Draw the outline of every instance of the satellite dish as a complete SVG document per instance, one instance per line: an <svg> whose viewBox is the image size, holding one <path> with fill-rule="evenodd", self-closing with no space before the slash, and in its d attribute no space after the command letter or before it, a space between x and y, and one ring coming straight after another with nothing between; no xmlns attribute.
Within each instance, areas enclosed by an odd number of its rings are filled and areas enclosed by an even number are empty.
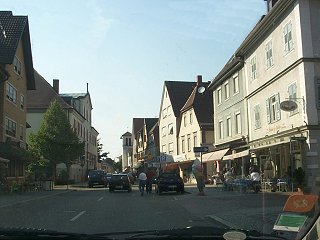
<svg viewBox="0 0 320 240"><path fill-rule="evenodd" d="M284 111L295 111L293 110L297 109L298 106L296 102L291 100L286 100L280 103L280 109Z"/></svg>
<svg viewBox="0 0 320 240"><path fill-rule="evenodd" d="M198 88L198 93L202 94L203 93L204 93L206 89L204 89L206 88L202 86Z"/></svg>

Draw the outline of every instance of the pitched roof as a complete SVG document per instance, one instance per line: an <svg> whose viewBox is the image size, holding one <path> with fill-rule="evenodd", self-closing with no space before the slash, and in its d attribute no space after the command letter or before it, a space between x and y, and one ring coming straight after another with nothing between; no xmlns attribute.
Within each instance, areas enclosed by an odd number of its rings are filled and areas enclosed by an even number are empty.
<svg viewBox="0 0 320 240"><path fill-rule="evenodd" d="M25 65L27 80L27 86L28 90L35 89L35 83L33 69L32 53L31 48L28 18L27 16L13 16L11 11L0 11L0 64L12 64L14 59L18 46L20 39L23 43L23 52L25 61Z"/></svg>
<svg viewBox="0 0 320 240"><path fill-rule="evenodd" d="M146 130L148 134L150 131L155 125L158 121L158 118L145 118Z"/></svg>
<svg viewBox="0 0 320 240"><path fill-rule="evenodd" d="M132 136L132 134L131 133L127 131L127 132L122 135L120 139L121 139L125 136Z"/></svg>
<svg viewBox="0 0 320 240"><path fill-rule="evenodd" d="M34 71L36 90L28 90L27 93L27 109L47 109L54 100L57 100L64 109L69 108L73 108L65 102L53 88L35 69Z"/></svg>
<svg viewBox="0 0 320 240"><path fill-rule="evenodd" d="M177 117L180 115L180 111L181 109L184 105L192 92L197 83L195 82L174 81L165 81L165 85L166 87L171 101L172 107L175 117Z"/></svg>
<svg viewBox="0 0 320 240"><path fill-rule="evenodd" d="M140 131L142 129L144 122L144 118L133 118L132 132L132 136L135 137L139 130Z"/></svg>
<svg viewBox="0 0 320 240"><path fill-rule="evenodd" d="M195 86L191 94L185 104L181 109L181 113L193 108L197 118L198 122L200 125L205 123L208 124L213 124L213 92L209 90L205 91L206 92L200 93L198 91L198 87L200 86ZM200 85L207 89L210 83L211 82L204 82Z"/></svg>

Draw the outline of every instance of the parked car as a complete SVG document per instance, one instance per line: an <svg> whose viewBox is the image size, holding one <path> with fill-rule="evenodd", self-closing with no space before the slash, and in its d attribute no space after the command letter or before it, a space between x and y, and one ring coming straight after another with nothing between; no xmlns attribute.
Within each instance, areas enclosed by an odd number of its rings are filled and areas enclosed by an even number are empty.
<svg viewBox="0 0 320 240"><path fill-rule="evenodd" d="M131 183L129 177L126 173L121 173L119 174L113 174L109 182L109 192L112 192L116 190L126 190L131 193L132 189Z"/></svg>
<svg viewBox="0 0 320 240"><path fill-rule="evenodd" d="M91 188L95 185L102 185L106 187L108 183L107 184L107 180L106 173L102 170L90 170L88 174L88 187Z"/></svg>
<svg viewBox="0 0 320 240"><path fill-rule="evenodd" d="M184 184L183 180L177 173L169 172L165 172L161 174L160 174L158 178L156 179L156 183L155 188L157 193L160 194L163 192L175 191L178 193L184 193Z"/></svg>

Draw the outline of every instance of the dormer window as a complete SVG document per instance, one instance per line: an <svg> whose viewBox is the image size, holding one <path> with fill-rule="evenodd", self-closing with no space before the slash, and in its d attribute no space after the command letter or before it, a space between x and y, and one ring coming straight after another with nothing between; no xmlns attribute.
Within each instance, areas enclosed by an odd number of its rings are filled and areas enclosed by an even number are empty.
<svg viewBox="0 0 320 240"><path fill-rule="evenodd" d="M16 74L21 75L22 65L20 60L15 56L13 62L13 67Z"/></svg>

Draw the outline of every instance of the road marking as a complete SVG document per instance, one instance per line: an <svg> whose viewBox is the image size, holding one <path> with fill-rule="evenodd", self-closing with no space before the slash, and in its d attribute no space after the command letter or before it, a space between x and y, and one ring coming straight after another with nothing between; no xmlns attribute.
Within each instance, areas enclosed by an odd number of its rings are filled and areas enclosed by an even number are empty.
<svg viewBox="0 0 320 240"><path fill-rule="evenodd" d="M232 223L219 217L215 215L207 215L207 217L212 218L212 219L221 223L231 228L236 229L240 229L240 227L235 224Z"/></svg>
<svg viewBox="0 0 320 240"><path fill-rule="evenodd" d="M81 212L71 219L70 220L70 221L74 221L84 214L86 211L83 211Z"/></svg>
<svg viewBox="0 0 320 240"><path fill-rule="evenodd" d="M97 201L99 201L103 200L104 197L100 197Z"/></svg>

